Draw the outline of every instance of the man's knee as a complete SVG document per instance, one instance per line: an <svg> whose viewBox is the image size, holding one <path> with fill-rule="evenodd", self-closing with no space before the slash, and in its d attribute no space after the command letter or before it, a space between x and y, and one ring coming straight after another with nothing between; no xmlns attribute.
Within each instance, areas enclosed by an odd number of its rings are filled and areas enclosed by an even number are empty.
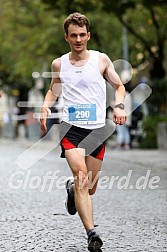
<svg viewBox="0 0 167 252"><path fill-rule="evenodd" d="M75 182L77 189L83 189L88 188L89 184L88 177L88 175L86 171L79 170L76 175L75 178Z"/></svg>

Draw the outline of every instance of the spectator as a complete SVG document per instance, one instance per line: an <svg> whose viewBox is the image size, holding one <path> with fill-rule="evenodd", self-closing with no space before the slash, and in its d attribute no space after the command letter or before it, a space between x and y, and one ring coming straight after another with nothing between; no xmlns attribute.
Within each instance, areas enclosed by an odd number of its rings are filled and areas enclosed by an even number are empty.
<svg viewBox="0 0 167 252"><path fill-rule="evenodd" d="M128 91L128 84L125 84L126 93L125 104L125 110L127 114L127 119L125 124L121 125L117 125L116 131L117 133L117 138L116 136L117 144L117 149L122 149L129 150L131 147L131 140L130 131L130 127L132 123L132 99L130 93Z"/></svg>

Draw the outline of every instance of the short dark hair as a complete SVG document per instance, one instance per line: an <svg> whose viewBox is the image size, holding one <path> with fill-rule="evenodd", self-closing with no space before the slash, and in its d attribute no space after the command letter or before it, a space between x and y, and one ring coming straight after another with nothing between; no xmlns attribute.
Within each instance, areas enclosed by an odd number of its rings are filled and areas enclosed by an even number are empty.
<svg viewBox="0 0 167 252"><path fill-rule="evenodd" d="M76 12L71 14L65 19L64 24L64 29L66 34L68 35L68 28L70 24L77 25L81 27L83 27L85 25L88 33L89 31L90 23L87 17L84 15L78 12Z"/></svg>

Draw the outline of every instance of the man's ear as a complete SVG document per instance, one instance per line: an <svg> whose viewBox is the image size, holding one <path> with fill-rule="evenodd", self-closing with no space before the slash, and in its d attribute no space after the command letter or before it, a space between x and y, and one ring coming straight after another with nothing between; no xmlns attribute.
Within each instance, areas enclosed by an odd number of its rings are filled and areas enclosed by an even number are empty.
<svg viewBox="0 0 167 252"><path fill-rule="evenodd" d="M88 37L88 41L89 41L91 36L90 37L90 32L87 33Z"/></svg>
<svg viewBox="0 0 167 252"><path fill-rule="evenodd" d="M68 36L65 32L64 37L66 42L68 42Z"/></svg>

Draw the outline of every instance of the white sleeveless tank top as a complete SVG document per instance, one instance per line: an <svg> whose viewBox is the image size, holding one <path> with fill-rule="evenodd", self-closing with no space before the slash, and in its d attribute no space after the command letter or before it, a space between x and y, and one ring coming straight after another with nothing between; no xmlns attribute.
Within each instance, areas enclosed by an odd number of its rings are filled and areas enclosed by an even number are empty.
<svg viewBox="0 0 167 252"><path fill-rule="evenodd" d="M91 129L99 128L105 126L106 108L106 83L99 70L98 63L99 56L99 52L97 51L90 50L89 60L81 67L77 67L71 64L69 58L69 53L65 54L61 57L61 63L60 78L62 86L63 108L63 121L79 127Z"/></svg>

